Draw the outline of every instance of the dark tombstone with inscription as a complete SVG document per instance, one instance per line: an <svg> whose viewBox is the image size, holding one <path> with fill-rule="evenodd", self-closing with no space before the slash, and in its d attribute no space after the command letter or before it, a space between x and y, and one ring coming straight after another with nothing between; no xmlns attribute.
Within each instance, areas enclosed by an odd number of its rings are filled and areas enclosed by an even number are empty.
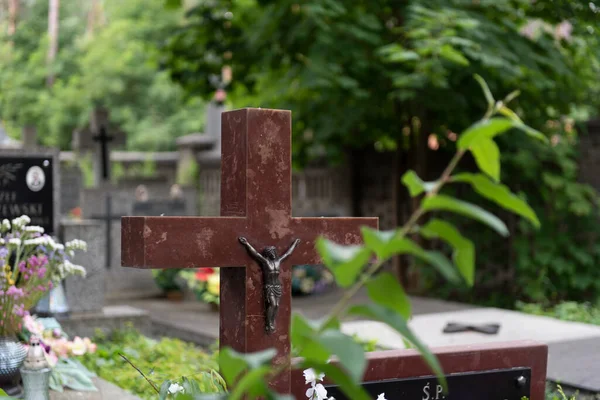
<svg viewBox="0 0 600 400"><path fill-rule="evenodd" d="M0 219L12 219L24 215L31 217L31 224L43 227L46 233L54 235L57 221L55 213L56 207L54 186L55 182L55 170L57 166L52 156L46 155L9 154L0 156Z"/></svg>
<svg viewBox="0 0 600 400"><path fill-rule="evenodd" d="M368 364L363 379L363 387L375 400L381 394L385 394L386 399L443 400L521 400L525 398L531 400L544 400L547 360L547 345L529 341L482 344L431 349L440 362L448 384L448 391L445 393L442 386L418 353L414 350L392 350L367 353ZM300 398L307 388L301 370L293 370L292 393ZM337 386L327 382L327 377L324 383L328 397L333 397L337 400L348 399Z"/></svg>

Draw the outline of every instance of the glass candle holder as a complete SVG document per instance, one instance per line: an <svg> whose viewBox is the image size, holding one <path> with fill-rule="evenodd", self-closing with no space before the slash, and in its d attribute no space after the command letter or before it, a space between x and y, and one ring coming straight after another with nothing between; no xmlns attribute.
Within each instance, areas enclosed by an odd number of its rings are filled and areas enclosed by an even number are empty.
<svg viewBox="0 0 600 400"><path fill-rule="evenodd" d="M24 390L24 400L49 400L49 385L51 370L50 368L46 368L39 370L30 370L23 368L20 369Z"/></svg>

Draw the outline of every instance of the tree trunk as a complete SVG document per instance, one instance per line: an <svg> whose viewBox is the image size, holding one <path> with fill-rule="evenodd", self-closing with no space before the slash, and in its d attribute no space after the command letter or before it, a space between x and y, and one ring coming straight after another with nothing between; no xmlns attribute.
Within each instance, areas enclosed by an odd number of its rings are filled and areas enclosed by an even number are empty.
<svg viewBox="0 0 600 400"><path fill-rule="evenodd" d="M12 36L16 32L16 28L18 20L19 9L20 3L19 5L19 0L8 0L8 23L7 32L8 36Z"/></svg>
<svg viewBox="0 0 600 400"><path fill-rule="evenodd" d="M391 184L392 196L392 203L394 207L394 226L399 227L406 221L405 214L406 197L402 182L401 181L402 174L406 171L406 164L403 160L403 150L401 140L398 140L397 147L393 159ZM397 278L403 287L407 288L409 284L408 273L408 267L409 265L403 257L399 256L395 256L391 259L393 271L394 269Z"/></svg>
<svg viewBox="0 0 600 400"><path fill-rule="evenodd" d="M351 149L350 152L350 164L349 162L350 174L351 208L353 217L358 217L362 216L362 204L363 200L362 191L361 169L363 168L363 164L362 149Z"/></svg>
<svg viewBox="0 0 600 400"><path fill-rule="evenodd" d="M91 37L93 34L95 29L99 24L100 11L99 4L99 0L91 0L90 7L88 13L88 17L86 30L86 34Z"/></svg>
<svg viewBox="0 0 600 400"><path fill-rule="evenodd" d="M52 71L53 65L52 65L56 57L58 50L59 15L60 0L49 0L48 26L49 46L47 57L47 64L49 71L47 78L47 86L52 86L54 82L54 74Z"/></svg>

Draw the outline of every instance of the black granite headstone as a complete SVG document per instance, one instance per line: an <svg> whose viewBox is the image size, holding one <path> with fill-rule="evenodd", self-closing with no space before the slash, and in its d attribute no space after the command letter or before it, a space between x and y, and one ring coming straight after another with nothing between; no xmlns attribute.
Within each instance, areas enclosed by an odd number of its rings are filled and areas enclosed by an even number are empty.
<svg viewBox="0 0 600 400"><path fill-rule="evenodd" d="M44 228L46 233L54 234L54 181L53 161L52 157L24 156L0 156L0 219L11 219L25 215L31 218L31 225L38 225Z"/></svg>

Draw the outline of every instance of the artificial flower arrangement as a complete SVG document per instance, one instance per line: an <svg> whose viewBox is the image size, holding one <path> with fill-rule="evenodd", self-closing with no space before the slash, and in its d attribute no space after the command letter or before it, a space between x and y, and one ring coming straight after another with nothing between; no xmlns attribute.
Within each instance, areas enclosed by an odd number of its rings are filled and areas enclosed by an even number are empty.
<svg viewBox="0 0 600 400"><path fill-rule="evenodd" d="M74 256L76 250L86 250L86 243L80 240L73 240L64 245L56 242L38 226L29 226L30 218L26 216L22 216L11 221L4 219L0 225L0 336L14 336L22 330L24 318L29 314L29 310L36 305L46 293L68 276L73 275L85 276L85 269L70 262L69 259Z"/></svg>
<svg viewBox="0 0 600 400"><path fill-rule="evenodd" d="M199 268L196 270L185 270L181 272L181 276L186 282L188 286L194 293L197 299L204 302L218 307L220 303L220 273L215 268Z"/></svg>
<svg viewBox="0 0 600 400"><path fill-rule="evenodd" d="M50 377L50 389L61 392L66 387L73 390L82 391L93 391L97 390L91 378L97 376L81 364L76 358L96 351L97 345L88 338L75 337L72 341L62 329L59 323L53 318L36 318L27 314L23 319L23 327L18 337L28 343L31 336L36 336L45 352L45 356L52 371Z"/></svg>

